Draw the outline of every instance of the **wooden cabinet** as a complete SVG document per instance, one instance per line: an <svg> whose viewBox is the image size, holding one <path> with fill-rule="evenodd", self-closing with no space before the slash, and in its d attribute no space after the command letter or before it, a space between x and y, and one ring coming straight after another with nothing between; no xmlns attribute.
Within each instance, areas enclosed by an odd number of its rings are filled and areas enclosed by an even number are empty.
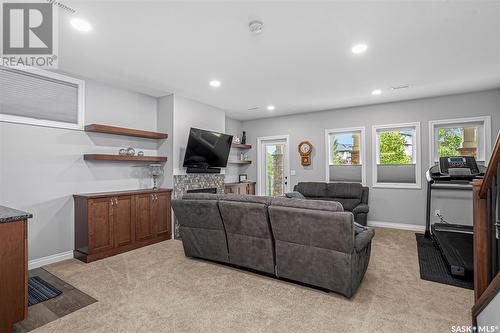
<svg viewBox="0 0 500 333"><path fill-rule="evenodd" d="M226 183L225 186L225 193L228 194L255 195L255 182L244 182L242 183Z"/></svg>
<svg viewBox="0 0 500 333"><path fill-rule="evenodd" d="M171 237L171 190L167 189L145 190L101 193L74 195L75 203L75 244L74 257L85 262L89 262L172 238Z"/></svg>
<svg viewBox="0 0 500 333"><path fill-rule="evenodd" d="M0 332L12 332L12 328L15 323L21 321L27 317L28 309L28 274L27 270L28 264L27 229L28 231L27 221L32 215L28 213L21 212L5 207L0 206L0 233L1 237L0 244Z"/></svg>
<svg viewBox="0 0 500 333"><path fill-rule="evenodd" d="M115 236L114 243L116 247L128 245L134 242L135 237L134 232L135 230L133 222L133 217L135 213L135 209L132 196L120 196L114 198L113 214L114 236Z"/></svg>
<svg viewBox="0 0 500 333"><path fill-rule="evenodd" d="M89 201L89 222L89 247L93 249L94 252L100 252L109 250L114 248L113 227L113 198L102 198L98 199L93 199Z"/></svg>
<svg viewBox="0 0 500 333"><path fill-rule="evenodd" d="M170 215L171 207L170 198L169 194L165 193L160 193L156 194L156 198L153 202L153 207L152 211L153 215L153 220L157 221L156 228L157 226L156 232L156 236L171 235L171 213Z"/></svg>
<svg viewBox="0 0 500 333"><path fill-rule="evenodd" d="M154 194L141 194L136 196L136 216L135 223L136 237L136 241L146 240L154 237L154 223L152 213L152 203L154 200Z"/></svg>

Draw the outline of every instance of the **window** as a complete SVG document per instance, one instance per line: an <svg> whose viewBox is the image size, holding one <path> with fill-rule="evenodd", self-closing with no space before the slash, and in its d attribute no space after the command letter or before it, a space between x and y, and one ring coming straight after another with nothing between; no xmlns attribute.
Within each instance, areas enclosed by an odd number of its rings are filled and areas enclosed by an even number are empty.
<svg viewBox="0 0 500 333"><path fill-rule="evenodd" d="M31 69L21 70L0 66L0 121L12 122L35 125L76 129L83 129L84 98L84 82L62 75L38 69Z"/></svg>
<svg viewBox="0 0 500 333"><path fill-rule="evenodd" d="M328 147L326 153L326 159L327 163L326 170L326 178L327 182L343 181L352 182L359 182L365 184L366 179L365 156L365 127L357 127L355 128L333 129L327 129L325 132L326 147Z"/></svg>
<svg viewBox="0 0 500 333"><path fill-rule="evenodd" d="M471 156L475 157L477 161L486 163L491 149L491 126L490 128L491 119L488 115L484 117L477 117L431 121L429 122L430 144L430 156L431 166L435 164L439 161L439 157L448 156Z"/></svg>
<svg viewBox="0 0 500 333"><path fill-rule="evenodd" d="M388 125L381 125L373 126L373 167L374 187L409 188L421 188L420 155L420 123L412 123Z"/></svg>

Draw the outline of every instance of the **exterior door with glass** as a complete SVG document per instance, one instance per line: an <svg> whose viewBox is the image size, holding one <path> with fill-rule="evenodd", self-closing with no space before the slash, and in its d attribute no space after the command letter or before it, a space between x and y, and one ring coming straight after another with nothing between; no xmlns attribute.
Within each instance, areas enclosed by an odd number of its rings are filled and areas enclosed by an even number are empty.
<svg viewBox="0 0 500 333"><path fill-rule="evenodd" d="M259 190L259 194L273 197L282 195L289 190L288 182L289 184L288 138L279 138L271 139L263 139L259 140L259 149L260 153L259 160L259 179L260 183Z"/></svg>

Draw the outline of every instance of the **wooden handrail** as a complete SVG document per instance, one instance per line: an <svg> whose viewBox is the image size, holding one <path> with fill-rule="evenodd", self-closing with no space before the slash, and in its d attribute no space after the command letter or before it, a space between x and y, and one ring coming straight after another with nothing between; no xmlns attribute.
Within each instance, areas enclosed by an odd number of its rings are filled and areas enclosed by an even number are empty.
<svg viewBox="0 0 500 333"><path fill-rule="evenodd" d="M500 161L500 131L497 136L496 143L485 174L484 179L475 179L473 182L473 192L474 254L474 286L475 304L472 310L472 316L473 324L476 324L477 318L480 313L500 291L500 275L496 257L498 242L496 238L498 218L497 208L500 182L498 178Z"/></svg>
<svg viewBox="0 0 500 333"><path fill-rule="evenodd" d="M488 190L492 185L493 180L496 174L497 170L498 163L500 162L500 131L497 136L496 143L490 160L488 164L489 165L486 171L485 176L483 182L479 191L479 195L482 199L487 198Z"/></svg>

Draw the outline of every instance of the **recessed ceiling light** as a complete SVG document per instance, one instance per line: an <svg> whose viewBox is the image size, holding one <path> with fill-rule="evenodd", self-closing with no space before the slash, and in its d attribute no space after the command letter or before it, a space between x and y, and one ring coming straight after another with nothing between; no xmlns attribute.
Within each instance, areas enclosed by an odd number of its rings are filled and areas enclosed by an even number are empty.
<svg viewBox="0 0 500 333"><path fill-rule="evenodd" d="M353 54L360 54L365 53L368 47L366 44L362 43L361 43L353 46L351 50Z"/></svg>
<svg viewBox="0 0 500 333"><path fill-rule="evenodd" d="M221 86L221 82L218 80L211 80L209 83L210 86L213 87L219 87Z"/></svg>
<svg viewBox="0 0 500 333"><path fill-rule="evenodd" d="M88 32L92 30L92 27L89 22L83 19L79 18L73 18L70 22L73 27L77 30L83 32Z"/></svg>
<svg viewBox="0 0 500 333"><path fill-rule="evenodd" d="M380 95L382 94L382 90L380 89L377 89L373 90L371 94L374 95Z"/></svg>
<svg viewBox="0 0 500 333"><path fill-rule="evenodd" d="M271 111L275 110L275 106L273 105L268 105L267 108L268 111Z"/></svg>

